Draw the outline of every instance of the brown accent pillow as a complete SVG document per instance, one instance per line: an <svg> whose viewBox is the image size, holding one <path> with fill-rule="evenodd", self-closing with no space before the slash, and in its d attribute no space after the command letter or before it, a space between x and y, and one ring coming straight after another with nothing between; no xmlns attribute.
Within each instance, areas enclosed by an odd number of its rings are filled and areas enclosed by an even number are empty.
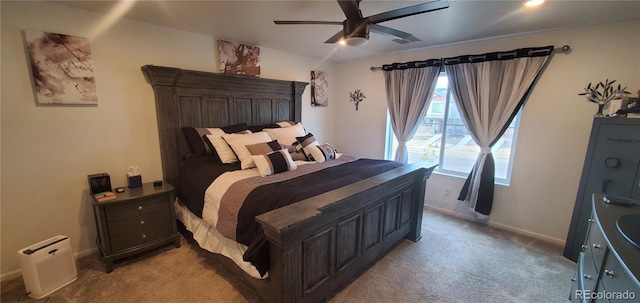
<svg viewBox="0 0 640 303"><path fill-rule="evenodd" d="M263 143L259 143L245 146L251 154L252 155L262 155L276 151L281 150L282 148L279 143L275 140L272 140L274 141Z"/></svg>

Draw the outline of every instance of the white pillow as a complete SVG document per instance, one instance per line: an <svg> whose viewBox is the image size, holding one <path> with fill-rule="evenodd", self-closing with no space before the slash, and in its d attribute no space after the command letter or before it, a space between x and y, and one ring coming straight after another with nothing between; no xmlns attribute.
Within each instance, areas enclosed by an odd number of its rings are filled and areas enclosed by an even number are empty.
<svg viewBox="0 0 640 303"><path fill-rule="evenodd" d="M232 149L235 154L241 162L241 169L246 169L255 167L255 164L251 157L251 154L245 145L250 145L260 143L268 142L273 141L266 132L255 132L257 133L243 134L226 134L221 137L224 139Z"/></svg>
<svg viewBox="0 0 640 303"><path fill-rule="evenodd" d="M294 125L287 127L264 129L273 140L277 140L281 145L291 145L297 141L296 137L300 137L305 135L306 133L302 124L299 122Z"/></svg>
<svg viewBox="0 0 640 303"><path fill-rule="evenodd" d="M291 170L297 169L296 165L293 161L287 150L283 149L276 151L272 152L263 155L251 156L261 176L263 177Z"/></svg>
<svg viewBox="0 0 640 303"><path fill-rule="evenodd" d="M217 153L223 163L233 163L238 162L238 159L234 152L224 139L221 137L226 134L222 129L218 128L207 128L211 134L206 136L209 141L213 146Z"/></svg>

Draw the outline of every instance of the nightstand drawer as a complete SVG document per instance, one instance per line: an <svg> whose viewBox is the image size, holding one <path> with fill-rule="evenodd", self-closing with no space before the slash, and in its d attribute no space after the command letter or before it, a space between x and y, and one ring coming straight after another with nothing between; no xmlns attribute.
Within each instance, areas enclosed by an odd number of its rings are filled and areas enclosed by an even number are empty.
<svg viewBox="0 0 640 303"><path fill-rule="evenodd" d="M112 251L115 252L131 248L148 243L161 238L168 236L172 234L173 230L172 226L170 224L160 225L155 227L118 236L110 238Z"/></svg>
<svg viewBox="0 0 640 303"><path fill-rule="evenodd" d="M167 208L155 212L142 215L121 220L108 222L109 234L110 238L128 233L141 231L160 225L165 225L171 221L171 210Z"/></svg>
<svg viewBox="0 0 640 303"><path fill-rule="evenodd" d="M169 209L170 205L169 200L167 195L158 195L153 197L136 201L122 205L112 206L104 208L107 221L115 221L138 216L140 215L149 213L164 209Z"/></svg>

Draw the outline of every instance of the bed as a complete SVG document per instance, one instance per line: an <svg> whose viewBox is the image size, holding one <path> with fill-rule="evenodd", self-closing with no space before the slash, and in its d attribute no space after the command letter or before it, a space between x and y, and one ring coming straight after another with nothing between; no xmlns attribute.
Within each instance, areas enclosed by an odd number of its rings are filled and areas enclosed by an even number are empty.
<svg viewBox="0 0 640 303"><path fill-rule="evenodd" d="M251 287L261 299L267 302L317 302L327 300L355 279L403 240L419 241L420 235L426 182L435 166L386 164L377 160L342 157L338 155L337 159L323 163L331 168L320 168L313 171L326 171L342 165L360 165L364 171L378 165L386 167L376 171L369 171L354 182L328 190L319 189L320 194L302 198L290 204L258 215L248 220L255 222L264 238L257 251L267 251L264 267L256 273L249 271L231 257L220 258L226 267L233 271L243 283ZM184 180L184 170L195 162L208 161L198 156L189 156L193 152L183 134L183 128L226 127L245 124L249 127L271 125L284 121L301 122L302 94L308 83L240 76L147 65L141 68L155 94L163 177L165 181L186 192L189 182ZM183 225L203 225L195 211L176 200L177 216ZM314 163L298 166L297 172L312 171L312 166L323 164ZM204 224L209 231L217 229ZM190 199L183 193L184 200ZM337 166L338 161L346 162Z"/></svg>

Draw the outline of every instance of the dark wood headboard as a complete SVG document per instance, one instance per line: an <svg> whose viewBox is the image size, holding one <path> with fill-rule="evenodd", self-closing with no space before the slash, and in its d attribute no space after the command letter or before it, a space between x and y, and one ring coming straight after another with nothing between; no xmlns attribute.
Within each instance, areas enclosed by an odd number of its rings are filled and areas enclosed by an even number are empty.
<svg viewBox="0 0 640 303"><path fill-rule="evenodd" d="M144 65L142 70L147 80L152 86L155 94L157 118L163 173L163 180L175 186L182 157L191 152L181 131L181 127L220 127L246 122L249 126L264 125L286 120L301 122L301 97L308 82L302 82L277 80L199 71L149 65Z"/></svg>

